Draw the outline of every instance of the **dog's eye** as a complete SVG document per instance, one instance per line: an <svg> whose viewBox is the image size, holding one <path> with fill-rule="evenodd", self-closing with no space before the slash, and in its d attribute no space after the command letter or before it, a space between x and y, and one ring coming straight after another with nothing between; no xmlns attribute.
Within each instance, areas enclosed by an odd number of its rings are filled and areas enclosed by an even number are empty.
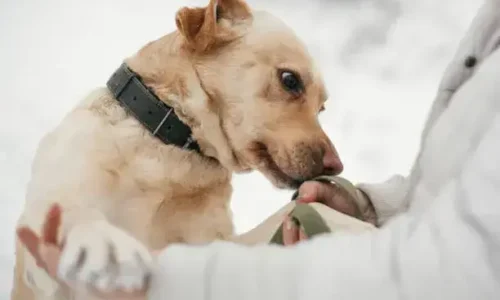
<svg viewBox="0 0 500 300"><path fill-rule="evenodd" d="M294 96L298 96L304 92L304 86L299 76L293 72L291 71L285 70L281 70L279 76L280 76L280 80L282 85L285 90L293 94Z"/></svg>
<svg viewBox="0 0 500 300"><path fill-rule="evenodd" d="M323 104L320 108L319 112L323 112L325 110L325 106Z"/></svg>

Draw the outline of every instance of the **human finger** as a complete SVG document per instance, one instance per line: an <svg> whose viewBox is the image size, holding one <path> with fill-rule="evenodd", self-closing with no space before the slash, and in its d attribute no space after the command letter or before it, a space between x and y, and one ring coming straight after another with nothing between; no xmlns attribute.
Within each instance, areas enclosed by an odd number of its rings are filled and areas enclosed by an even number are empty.
<svg viewBox="0 0 500 300"><path fill-rule="evenodd" d="M334 197L336 193L337 187L334 185L316 181L307 181L302 184L299 188L299 195L297 201L303 203L320 202L324 202Z"/></svg>
<svg viewBox="0 0 500 300"><path fill-rule="evenodd" d="M299 241L299 231L296 225L291 219L289 216L285 217L285 221L283 223L283 227L282 231L283 235L283 241L284 245L289 246L287 245L292 245Z"/></svg>
<svg viewBox="0 0 500 300"><path fill-rule="evenodd" d="M39 254L39 250L40 240L39 238L34 231L29 228L25 226L23 226L17 229L17 235L20 241L26 248L31 255L32 255L36 262L39 267L43 268L44 266L43 260L41 258Z"/></svg>
<svg viewBox="0 0 500 300"><path fill-rule="evenodd" d="M49 209L49 211L46 216L42 229L42 239L43 243L47 244L51 244L58 245L58 241L57 241L59 229L61 222L61 209L59 205L55 204Z"/></svg>
<svg viewBox="0 0 500 300"><path fill-rule="evenodd" d="M305 229L301 227L299 231L299 241L303 241L308 239L308 237L305 232L304 230Z"/></svg>

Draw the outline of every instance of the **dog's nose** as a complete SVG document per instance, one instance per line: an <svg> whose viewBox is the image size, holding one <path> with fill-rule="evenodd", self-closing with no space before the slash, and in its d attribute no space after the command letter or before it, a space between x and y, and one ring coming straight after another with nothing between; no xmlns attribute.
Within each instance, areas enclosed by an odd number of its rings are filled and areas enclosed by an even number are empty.
<svg viewBox="0 0 500 300"><path fill-rule="evenodd" d="M337 153L329 149L325 151L323 158L323 165L324 173L327 174L336 175L340 174L343 170L343 165Z"/></svg>

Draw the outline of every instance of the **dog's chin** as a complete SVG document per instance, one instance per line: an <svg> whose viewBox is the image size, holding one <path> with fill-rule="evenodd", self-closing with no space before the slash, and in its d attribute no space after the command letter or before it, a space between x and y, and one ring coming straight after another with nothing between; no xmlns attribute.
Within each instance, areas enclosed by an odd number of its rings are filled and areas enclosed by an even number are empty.
<svg viewBox="0 0 500 300"><path fill-rule="evenodd" d="M260 171L275 187L282 189L297 189L304 181L295 178L289 175L280 168L267 149L267 147L262 143L255 143L252 151L257 157L257 165L256 169Z"/></svg>
<svg viewBox="0 0 500 300"><path fill-rule="evenodd" d="M298 189L303 182L304 181L297 180L292 178L288 176L278 168L278 169L271 168L273 169L271 169L267 168L265 169L261 169L260 172L264 174L269 181L276 187L280 189Z"/></svg>

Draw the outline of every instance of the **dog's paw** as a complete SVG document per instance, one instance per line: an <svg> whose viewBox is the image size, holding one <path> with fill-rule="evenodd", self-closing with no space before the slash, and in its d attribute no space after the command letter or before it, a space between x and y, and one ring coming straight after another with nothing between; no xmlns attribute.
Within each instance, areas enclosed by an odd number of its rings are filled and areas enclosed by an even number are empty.
<svg viewBox="0 0 500 300"><path fill-rule="evenodd" d="M131 291L143 289L149 279L152 257L148 249L137 240L125 232L104 221L100 221L75 226L68 234L58 268L58 276L63 280L74 285L83 286L102 292L117 290Z"/></svg>

